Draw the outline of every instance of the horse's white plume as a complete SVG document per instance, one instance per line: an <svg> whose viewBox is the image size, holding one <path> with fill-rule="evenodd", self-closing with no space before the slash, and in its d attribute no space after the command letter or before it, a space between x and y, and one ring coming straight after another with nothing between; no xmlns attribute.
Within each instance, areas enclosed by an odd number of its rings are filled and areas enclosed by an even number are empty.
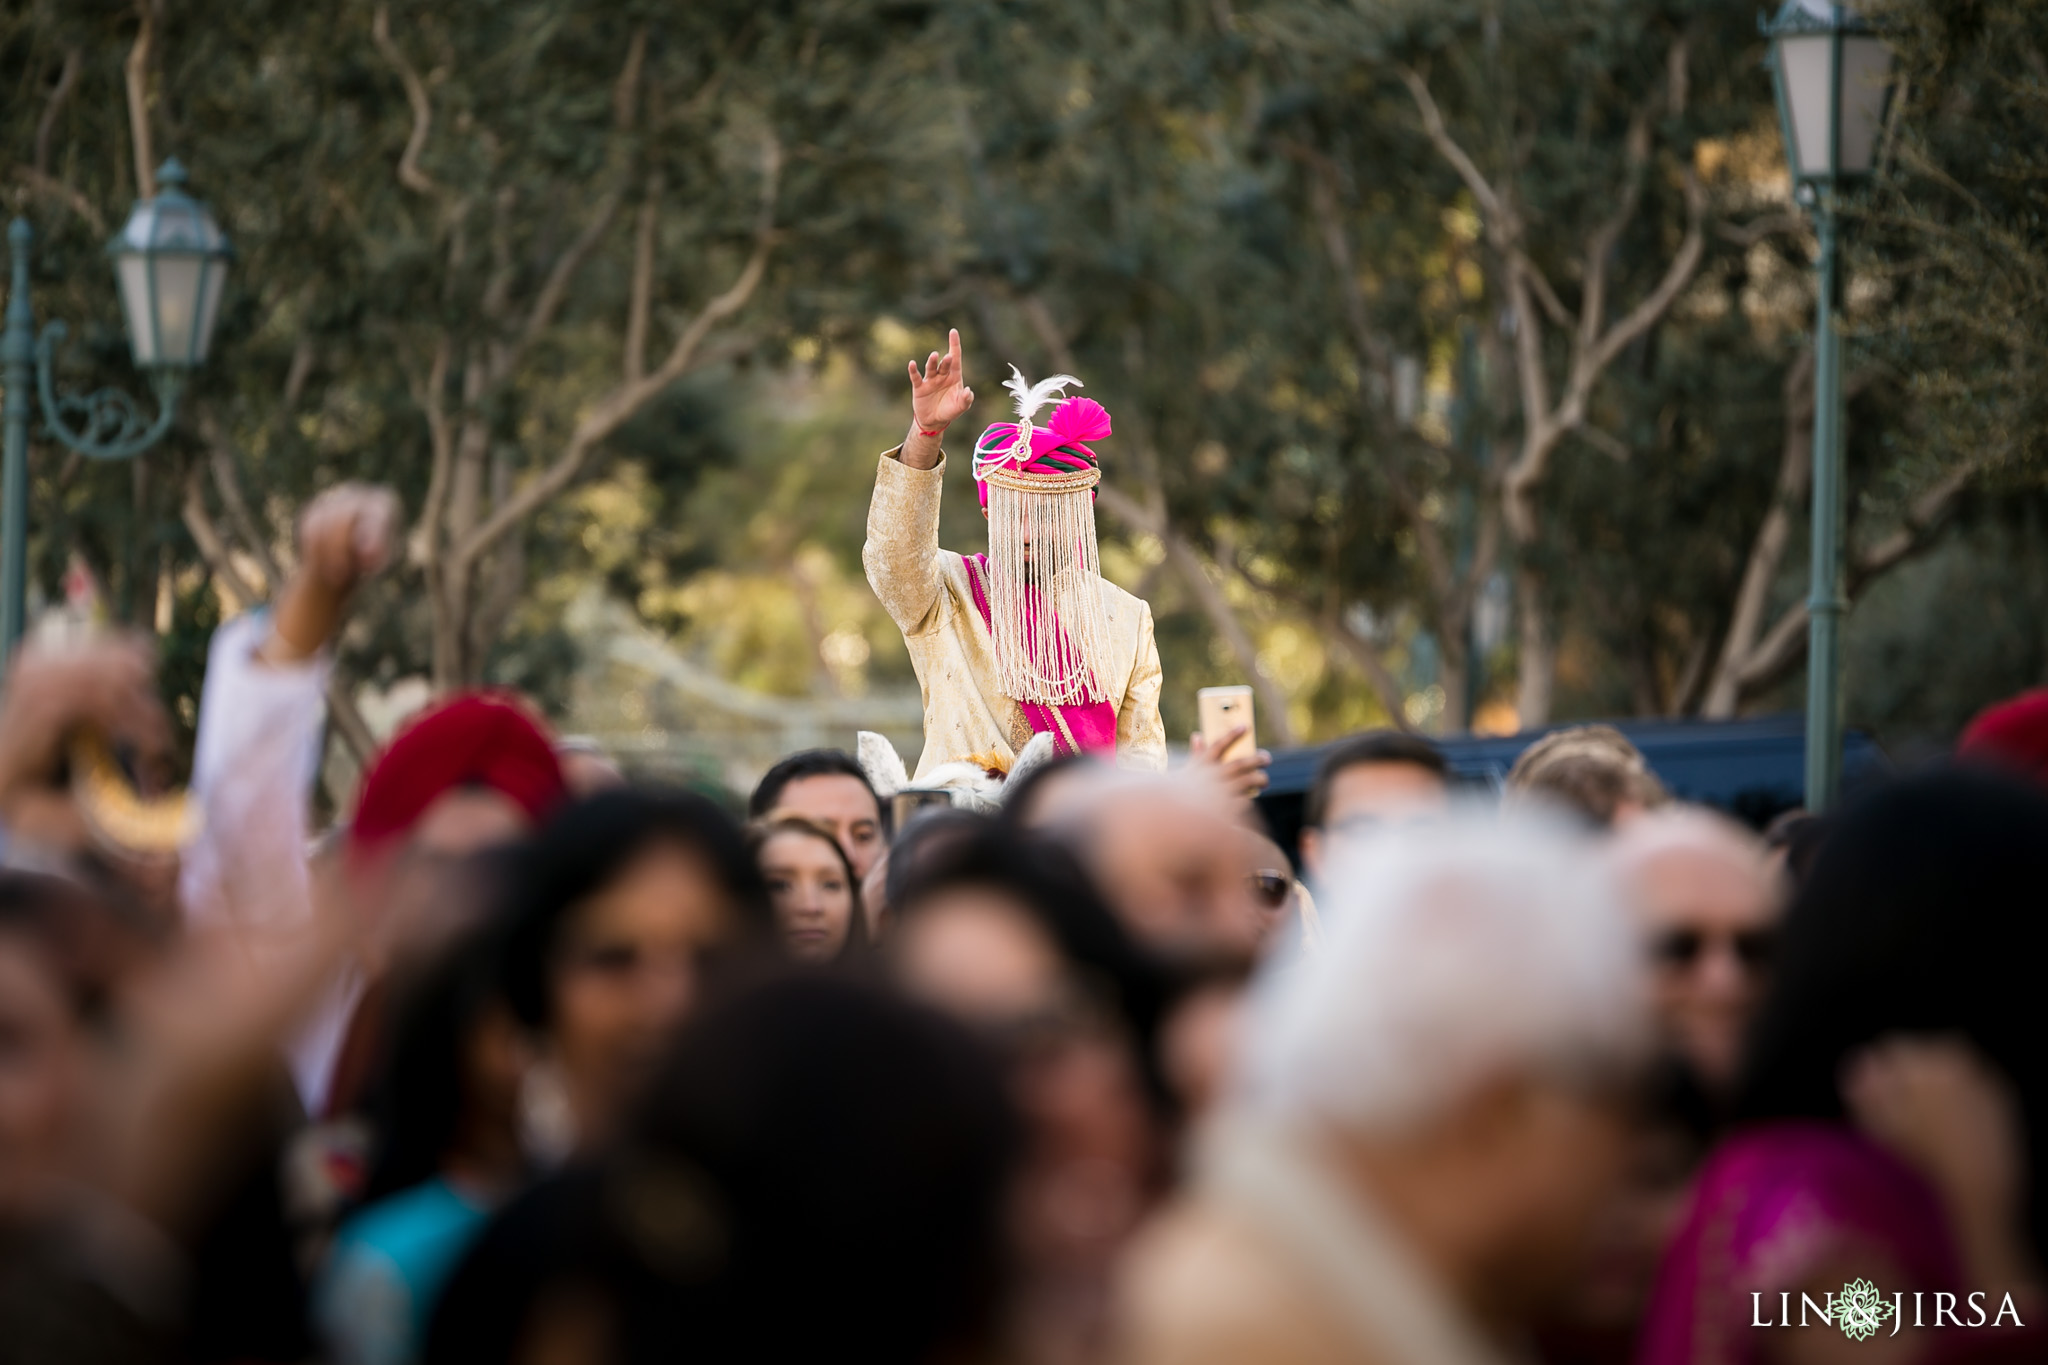
<svg viewBox="0 0 2048 1365"><path fill-rule="evenodd" d="M1069 375L1055 375L1033 384L1026 380L1017 366L1012 364L1012 378L1003 381L1003 386L1014 393L1016 413L1021 421L1028 421L1048 402L1056 396L1063 397L1066 386L1085 387L1079 379Z"/></svg>

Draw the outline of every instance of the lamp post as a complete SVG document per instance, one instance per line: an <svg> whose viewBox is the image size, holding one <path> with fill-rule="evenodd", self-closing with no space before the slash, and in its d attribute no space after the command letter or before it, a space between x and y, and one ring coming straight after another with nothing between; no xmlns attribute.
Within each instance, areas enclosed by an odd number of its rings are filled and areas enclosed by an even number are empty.
<svg viewBox="0 0 2048 1365"><path fill-rule="evenodd" d="M1837 249L1837 193L1842 184L1870 173L1889 91L1892 56L1886 44L1849 6L1818 0L1789 0L1765 27L1787 157L1798 200L1813 211L1819 244L1814 366L1815 404L1813 455L1808 687L1805 727L1805 805L1810 811L1825 811L1835 800L1840 782L1842 746L1840 628L1847 606L1843 569L1844 480L1840 342L1836 324L1840 295Z"/></svg>
<svg viewBox="0 0 2048 1365"><path fill-rule="evenodd" d="M4 461L0 467L0 665L10 658L24 628L26 604L27 446L31 409L31 368L46 432L80 455L103 460L130 459L157 443L172 425L187 376L208 354L231 254L227 239L206 207L184 193L184 169L172 158L158 171L159 193L136 204L120 233L109 244L133 362L148 375L158 406L151 419L125 390L109 387L81 396L57 393L52 374L53 354L68 332L61 320L48 323L38 341L28 289L33 227L16 217L8 229L12 273L0 353L0 382L4 382Z"/></svg>

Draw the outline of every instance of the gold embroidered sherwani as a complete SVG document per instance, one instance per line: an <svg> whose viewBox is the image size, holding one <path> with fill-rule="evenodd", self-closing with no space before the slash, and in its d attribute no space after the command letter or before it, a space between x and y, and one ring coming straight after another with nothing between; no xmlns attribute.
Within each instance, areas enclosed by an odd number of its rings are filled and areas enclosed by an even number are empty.
<svg viewBox="0 0 2048 1365"><path fill-rule="evenodd" d="M917 470L900 462L900 447L881 456L862 556L867 576L882 605L903 632L920 685L924 708L924 747L916 769L917 779L947 761L995 758L1005 769L1032 734L1021 708L1000 690L990 630L976 605L964 557L939 547L938 537L945 457L931 470ZM1158 705L1162 679L1149 605L1106 580L1100 583L1106 624L1104 685L1117 714L1117 764L1123 768L1164 770L1165 736Z"/></svg>

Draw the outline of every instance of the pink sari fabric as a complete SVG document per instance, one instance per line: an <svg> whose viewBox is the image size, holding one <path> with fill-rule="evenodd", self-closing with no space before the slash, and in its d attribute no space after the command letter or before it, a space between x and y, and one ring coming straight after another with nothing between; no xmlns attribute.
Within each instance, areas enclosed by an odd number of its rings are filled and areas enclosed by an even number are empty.
<svg viewBox="0 0 2048 1365"><path fill-rule="evenodd" d="M1057 706L1020 700L1019 705L1034 733L1049 733L1054 736L1055 752L1059 754L1087 753L1109 756L1115 752L1117 726L1116 708L1108 701ZM986 587L987 555L964 556L969 569L969 579L975 603L986 625L992 629L992 613Z"/></svg>
<svg viewBox="0 0 2048 1365"><path fill-rule="evenodd" d="M1638 1346L1635 1365L1748 1365L1759 1360L1771 1329L1755 1327L1753 1291L1763 1294L1763 1321L1780 1320L1780 1292L1789 1290L1796 1320L1801 1287L1843 1249L1862 1248L1888 1259L1905 1282L1878 1286L1886 1296L1904 1289L1909 1314L1915 1292L1956 1291L1960 1274L1946 1219L1934 1193L1916 1173L1885 1151L1841 1124L1799 1121L1775 1123L1740 1133L1720 1145L1702 1170L1686 1220L1663 1258Z"/></svg>

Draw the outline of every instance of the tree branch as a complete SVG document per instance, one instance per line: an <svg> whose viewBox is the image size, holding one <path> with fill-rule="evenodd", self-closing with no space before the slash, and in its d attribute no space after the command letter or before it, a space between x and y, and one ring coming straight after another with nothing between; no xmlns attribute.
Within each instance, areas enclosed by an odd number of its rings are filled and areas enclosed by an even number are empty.
<svg viewBox="0 0 2048 1365"><path fill-rule="evenodd" d="M34 143L33 171L40 176L46 176L49 171L51 145L60 114L77 85L81 66L81 51L77 46L67 48L58 80L46 99L44 109L37 126Z"/></svg>
<svg viewBox="0 0 2048 1365"><path fill-rule="evenodd" d="M1342 220L1337 192L1336 164L1319 150L1289 141L1283 147L1307 168L1311 205L1356 350L1366 365L1384 374L1391 369L1391 346L1372 328L1366 298L1358 282L1354 256ZM1457 588L1450 557L1434 523L1421 512L1420 504L1407 482L1398 460L1396 438L1381 413L1368 408L1367 413L1379 449L1381 473L1414 534L1422 563L1440 603L1450 601Z"/></svg>
<svg viewBox="0 0 2048 1365"><path fill-rule="evenodd" d="M582 231L556 259L528 315L515 350L506 359L507 372L516 365L521 354L552 325L578 271L608 231L622 206L627 178L623 169L603 194ZM620 74L615 83L613 101L615 135L622 137L632 131L636 125L640 102L640 90L649 33L644 25L635 30ZM636 260L636 289L639 280Z"/></svg>
<svg viewBox="0 0 2048 1365"><path fill-rule="evenodd" d="M187 472L185 491L181 506L181 518L206 564L236 613L246 611L264 599L255 586L246 582L233 563L230 549L206 506L204 496L204 473L200 464L194 463Z"/></svg>
<svg viewBox="0 0 2048 1365"><path fill-rule="evenodd" d="M1688 167L1682 177L1688 217L1686 230L1678 250L1655 289L1603 336L1591 351L1585 363L1587 375L1583 383L1575 383L1574 388L1589 392L1592 384L1619 353L1659 322L1694 276L1703 255L1707 196L1695 173Z"/></svg>
<svg viewBox="0 0 2048 1365"><path fill-rule="evenodd" d="M390 36L388 6L379 4L373 14L372 41L400 78L411 110L412 126L396 170L401 185L428 198L445 197L446 189L420 168L419 161L431 132L432 108L426 85Z"/></svg>
<svg viewBox="0 0 2048 1365"><path fill-rule="evenodd" d="M1643 171L1649 159L1651 106L1646 103L1633 112L1624 142L1626 161L1625 183L1617 210L1589 236L1584 254L1585 282L1578 322L1578 345L1583 349L1592 347L1605 323L1606 290L1613 249L1635 215L1640 203Z"/></svg>
<svg viewBox="0 0 2048 1365"><path fill-rule="evenodd" d="M337 665L329 675L325 693L330 719L333 723L335 732L359 768L365 768L381 747L361 712ZM345 793L333 793L330 787L330 793L341 797Z"/></svg>
<svg viewBox="0 0 2048 1365"><path fill-rule="evenodd" d="M1425 134L1439 153L1452 166L1475 198L1499 247L1504 250L1510 249L1519 236L1520 223L1502 195L1497 192L1472 159L1451 135L1424 78L1412 68L1402 67L1398 73L1417 105Z"/></svg>
<svg viewBox="0 0 2048 1365"><path fill-rule="evenodd" d="M1795 512L1805 501L1811 473L1813 403L1813 354L1804 350L1787 372L1784 383L1785 411L1781 461L1771 504L1751 544L1718 661L1701 707L1701 715L1718 719L1734 717L1741 702L1743 667L1756 648L1769 595L1790 540Z"/></svg>
<svg viewBox="0 0 2048 1365"><path fill-rule="evenodd" d="M444 331L438 337L427 377L413 388L413 395L426 416L430 438L431 464L429 481L410 547L410 558L430 575L430 588L440 560L440 520L448 492L454 457L454 432L446 409L446 390L453 346L451 337Z"/></svg>
<svg viewBox="0 0 2048 1365"><path fill-rule="evenodd" d="M200 405L197 411L199 431L208 448L208 465L216 488L231 525L255 558L272 590L282 585L284 575L271 550L269 539L256 524L240 485L238 452L209 405Z"/></svg>
<svg viewBox="0 0 2048 1365"><path fill-rule="evenodd" d="M1493 187L1470 156L1450 133L1424 78L1411 68L1401 68L1399 73L1417 105L1426 136L1441 156L1451 165L1478 202L1490 242L1513 271L1519 270L1547 314L1560 326L1570 326L1570 316L1546 276L1522 248L1523 222L1508 196ZM1527 313L1525 296L1521 312Z"/></svg>
<svg viewBox="0 0 2048 1365"><path fill-rule="evenodd" d="M1704 254L1707 195L1689 166L1683 174L1688 220L1684 238L1655 288L1616 324L1587 344L1583 333L1574 341L1572 363L1565 390L1554 409L1548 407L1542 355L1526 323L1518 332L1518 364L1523 384L1525 429L1522 447L1503 477L1504 502L1511 530L1525 544L1535 532L1531 492L1544 475L1550 458L1562 438L1582 427L1593 389L1617 356L1628 346L1658 324L1693 277ZM1526 299L1526 289L1519 288L1515 270L1509 269L1511 298Z"/></svg>
<svg viewBox="0 0 2048 1365"><path fill-rule="evenodd" d="M589 409L576 426L556 461L517 491L451 550L452 568L462 568L575 479L592 449L696 365L703 342L716 325L745 306L762 281L775 239L774 216L779 193L782 147L772 134L766 134L761 152L763 185L755 229L755 247L731 287L707 303L682 330L659 368L637 381L624 382Z"/></svg>
<svg viewBox="0 0 2048 1365"><path fill-rule="evenodd" d="M1867 547L1850 562L1848 573L1848 587L1852 595L1873 579L1922 549L1940 527L1954 503L1979 471L1975 462L1965 462L1948 472L1909 504L1903 523L1889 535Z"/></svg>
<svg viewBox="0 0 2048 1365"><path fill-rule="evenodd" d="M151 199L156 194L155 165L148 95L149 66L153 51L156 23L160 0L136 0L136 8L141 20L137 36L124 63L124 77L138 198Z"/></svg>
<svg viewBox="0 0 2048 1365"><path fill-rule="evenodd" d="M1339 622L1332 627L1326 625L1322 638L1335 641L1341 653L1363 674L1395 729L1414 734L1417 730L1406 715L1405 700L1398 682L1388 669L1375 644L1361 637L1347 625Z"/></svg>
<svg viewBox="0 0 2048 1365"><path fill-rule="evenodd" d="M648 28L644 24L636 28L631 38L625 63L614 85L613 98L614 128L622 132L631 131L637 122L640 100L640 89L648 41Z"/></svg>
<svg viewBox="0 0 2048 1365"><path fill-rule="evenodd" d="M1285 692L1259 666L1256 646L1218 583L1208 575L1200 553L1169 523L1162 502L1150 509L1120 489L1098 483L1098 504L1136 531L1158 539L1175 570L1232 653L1250 683L1257 689L1261 709L1269 716L1268 733L1274 743L1289 747L1296 742Z"/></svg>
<svg viewBox="0 0 2048 1365"><path fill-rule="evenodd" d="M655 257L659 219L659 202L663 187L662 175L657 170L648 176L644 197L638 212L628 318L623 351L623 374L627 382L637 382L645 376L647 343L655 278Z"/></svg>
<svg viewBox="0 0 2048 1365"><path fill-rule="evenodd" d="M98 210L84 194L64 182L26 165L17 165L15 175L29 190L76 214L86 221L96 237L106 237L110 228Z"/></svg>
<svg viewBox="0 0 2048 1365"><path fill-rule="evenodd" d="M1513 264L1522 271L1544 312L1553 324L1561 328L1572 328L1574 319L1544 275L1525 254L1518 250L1512 256Z"/></svg>
<svg viewBox="0 0 2048 1365"><path fill-rule="evenodd" d="M1634 451L1626 442L1606 431L1590 424L1582 424L1572 433L1618 463L1628 463L1633 457Z"/></svg>
<svg viewBox="0 0 2048 1365"><path fill-rule="evenodd" d="M1951 507L1980 469L1975 463L1965 463L1950 471L1912 502L1901 527L1850 559L1845 574L1845 593L1851 601L1876 577L1929 547ZM1806 653L1809 612L1804 599L1787 608L1741 669L1740 686L1744 696L1774 684L1800 662Z"/></svg>
<svg viewBox="0 0 2048 1365"><path fill-rule="evenodd" d="M1337 187L1337 167L1329 157L1316 150L1290 143L1289 147L1308 170L1310 204L1326 254L1335 274L1345 316L1361 356L1374 368L1384 372L1391 367L1391 347L1371 326L1368 303L1358 282L1355 258L1341 216Z"/></svg>
<svg viewBox="0 0 2048 1365"><path fill-rule="evenodd" d="M1746 248L1775 235L1795 235L1806 231L1810 225L1805 217L1796 213L1781 213L1762 216L1745 224L1736 224L1723 221L1715 224L1714 230L1717 237L1732 244Z"/></svg>
<svg viewBox="0 0 2048 1365"><path fill-rule="evenodd" d="M1319 639L1336 643L1340 651L1363 675L1395 727L1410 733L1416 732L1405 714L1405 698L1398 682L1387 668L1376 644L1346 626L1337 613L1334 599L1316 608L1298 591L1289 589L1256 573L1240 554L1235 561L1236 571L1256 588L1284 601L1307 617L1319 623Z"/></svg>

